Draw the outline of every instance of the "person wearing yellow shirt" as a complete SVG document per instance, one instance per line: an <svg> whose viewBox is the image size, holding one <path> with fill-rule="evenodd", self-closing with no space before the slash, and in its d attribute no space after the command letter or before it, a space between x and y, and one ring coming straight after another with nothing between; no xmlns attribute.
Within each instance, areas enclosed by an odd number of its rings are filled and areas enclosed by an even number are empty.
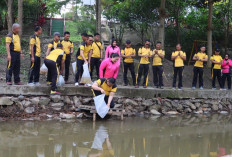
<svg viewBox="0 0 232 157"><path fill-rule="evenodd" d="M121 55L123 59L123 63L124 69L123 68L124 72L123 70L124 74L123 72L124 85L127 86L128 84L127 74L128 70L129 69L131 73L133 84L135 87L136 83L136 78L134 68L134 61L133 59L136 55L135 49L131 47L131 41L129 40L126 41L126 46L124 50L121 51Z"/></svg>
<svg viewBox="0 0 232 157"><path fill-rule="evenodd" d="M93 50L92 45L93 41L93 37L92 35L88 35L86 42L82 42L80 48L80 53L77 58L77 71L75 77L75 86L78 86L79 84L79 80L82 76L83 72L83 66L84 64L88 64L90 65L92 53Z"/></svg>
<svg viewBox="0 0 232 157"><path fill-rule="evenodd" d="M192 85L192 89L196 89L197 81L199 75L199 87L202 91L203 87L203 72L204 62L207 62L208 61L208 57L206 53L205 54L206 48L205 46L201 46L200 50L201 51L197 53L193 56L193 60L196 61L194 65L193 72L194 73L193 78Z"/></svg>
<svg viewBox="0 0 232 157"><path fill-rule="evenodd" d="M12 26L12 32L8 34L7 35L5 39L6 41L7 60L8 62L7 61L6 79L6 84L8 85L12 85L12 72L14 76L14 81L15 85L22 85L24 84L20 82L20 58L23 58L23 55L21 47L19 33L21 30L21 28L19 24L15 23Z"/></svg>
<svg viewBox="0 0 232 157"><path fill-rule="evenodd" d="M29 44L31 63L29 71L28 85L32 85L30 86L36 85L40 85L39 81L40 73L41 53L41 44L39 36L42 34L42 28L40 26L36 26L34 30L35 32L30 38L30 42Z"/></svg>
<svg viewBox="0 0 232 157"><path fill-rule="evenodd" d="M216 90L216 77L218 80L218 84L219 82L220 89L222 89L221 71L221 65L223 60L221 56L220 55L220 49L216 49L215 52L215 53L212 57L211 55L210 61L211 61L213 65L212 74L212 89L215 90Z"/></svg>
<svg viewBox="0 0 232 157"><path fill-rule="evenodd" d="M53 36L53 40L50 42L49 42L46 54L46 56L48 56L52 50L56 49L57 45L61 43L60 38L60 33L59 32L55 32Z"/></svg>
<svg viewBox="0 0 232 157"><path fill-rule="evenodd" d="M90 66L91 68L90 72L91 78L93 78L93 74L94 68L96 68L97 80L99 77L99 70L100 66L103 56L103 46L101 42L100 41L100 35L99 33L95 33L94 36L94 41L92 45L93 49L93 53L92 53Z"/></svg>
<svg viewBox="0 0 232 157"><path fill-rule="evenodd" d="M139 49L138 54L139 57L141 57L140 62L139 68L138 69L137 80L135 88L139 88L139 84L141 80L142 74L144 74L143 77L144 77L143 86L145 88L147 88L148 80L149 65L150 63L149 58L151 57L152 53L151 49L150 48L150 40L146 40L145 42L145 46Z"/></svg>
<svg viewBox="0 0 232 157"><path fill-rule="evenodd" d="M164 51L160 48L162 48L161 42L157 42L156 44L156 48L154 49L152 54L153 60L153 81L154 85L156 88L160 88L163 89L163 75L162 77L163 73L163 68L162 59L163 59L165 55L165 51Z"/></svg>
<svg viewBox="0 0 232 157"><path fill-rule="evenodd" d="M62 70L63 72L65 58L66 56L63 50L61 49L63 48L62 44L57 44L57 48L50 52L50 53L46 58L44 61L45 64L48 69L47 80L48 84L51 84L51 95L59 95L60 93L56 91L56 85L58 78L59 74L63 75L62 74ZM61 65L61 68L58 67L58 65ZM60 73L59 70L59 69L61 69Z"/></svg>
<svg viewBox="0 0 232 157"><path fill-rule="evenodd" d="M63 44L63 49L66 55L65 66L65 79L64 79L66 84L68 84L69 74L69 69L71 60L71 56L73 52L73 46L74 48L73 42L69 40L70 38L70 32L64 32L64 40L61 41L62 46Z"/></svg>
<svg viewBox="0 0 232 157"><path fill-rule="evenodd" d="M181 50L181 44L177 44L176 47L176 51L172 53L171 60L175 61L174 62L174 69L173 84L173 89L176 89L176 84L177 74L179 79L178 84L178 90L182 90L182 75L184 67L184 62L186 59L186 53Z"/></svg>
<svg viewBox="0 0 232 157"><path fill-rule="evenodd" d="M115 94L117 90L117 88L116 79L112 78L107 78L109 79L103 78L99 79L92 85L93 96L98 96L102 94L105 94L105 99L104 97L105 102L109 108L114 108L115 105L113 99Z"/></svg>

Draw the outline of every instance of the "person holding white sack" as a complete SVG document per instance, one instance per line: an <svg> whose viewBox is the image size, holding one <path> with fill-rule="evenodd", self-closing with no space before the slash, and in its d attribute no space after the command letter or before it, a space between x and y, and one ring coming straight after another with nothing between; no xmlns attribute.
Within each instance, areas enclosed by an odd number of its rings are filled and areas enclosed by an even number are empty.
<svg viewBox="0 0 232 157"><path fill-rule="evenodd" d="M93 47L92 48L93 37L92 35L88 35L86 41L81 43L80 50L79 54L77 54L77 69L75 77L75 86L78 86L79 84L79 80L83 73L83 65L85 64L89 64L90 66L90 63Z"/></svg>
<svg viewBox="0 0 232 157"><path fill-rule="evenodd" d="M117 88L116 79L112 78L108 78L108 79L103 78L98 80L92 85L92 89L94 97L102 94L105 94L105 98L104 99L108 107L113 108L114 108L115 104L114 103L113 98L117 90Z"/></svg>
<svg viewBox="0 0 232 157"><path fill-rule="evenodd" d="M60 93L56 91L57 86L56 85L58 78L59 74L62 75L62 72L64 68L64 62L66 58L66 56L63 50L61 49L63 48L62 44L58 44L56 49L50 52L50 53L46 58L44 61L44 62L48 69L47 80L47 84L50 85L51 85L51 95L59 95ZM58 64L59 65L61 65L61 71L59 72Z"/></svg>

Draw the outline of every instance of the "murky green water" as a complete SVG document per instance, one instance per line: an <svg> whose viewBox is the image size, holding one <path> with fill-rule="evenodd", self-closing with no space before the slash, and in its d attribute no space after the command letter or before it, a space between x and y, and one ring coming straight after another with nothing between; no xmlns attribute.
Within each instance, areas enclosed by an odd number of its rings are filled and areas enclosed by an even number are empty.
<svg viewBox="0 0 232 157"><path fill-rule="evenodd" d="M192 116L178 117L153 117L152 119L136 118L127 119L123 122L115 120L103 121L99 121L94 124L89 120L71 121L46 121L40 122L28 121L0 122L0 157L99 157L184 157L232 157L232 143L232 119L230 115L213 115L211 116L202 116L196 117Z"/></svg>

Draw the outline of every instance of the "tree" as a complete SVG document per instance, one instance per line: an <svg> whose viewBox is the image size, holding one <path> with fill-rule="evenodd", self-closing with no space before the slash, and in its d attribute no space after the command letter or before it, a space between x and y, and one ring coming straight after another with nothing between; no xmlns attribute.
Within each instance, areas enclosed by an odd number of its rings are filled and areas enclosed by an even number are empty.
<svg viewBox="0 0 232 157"><path fill-rule="evenodd" d="M100 35L101 33L101 12L102 14L101 7L101 0L96 0L96 30Z"/></svg>
<svg viewBox="0 0 232 157"><path fill-rule="evenodd" d="M160 25L159 28L159 40L163 45L164 48L164 38L165 24L165 19L166 15L165 6L166 0L161 0L161 2L159 12Z"/></svg>
<svg viewBox="0 0 232 157"><path fill-rule="evenodd" d="M8 10L7 16L7 20L8 32L11 32L12 30L13 19L12 16L12 10L13 0L7 0L7 9L8 7L7 12Z"/></svg>
<svg viewBox="0 0 232 157"><path fill-rule="evenodd" d="M212 23L213 7L213 0L209 0L208 3L209 7L208 18L208 23L207 38L207 50L209 58L210 59L211 54L212 56ZM211 66L211 64L208 60L208 63L207 64L209 68Z"/></svg>
<svg viewBox="0 0 232 157"><path fill-rule="evenodd" d="M18 22L21 27L22 29L23 27L23 0L18 0ZM21 38L22 32L23 28L22 30L21 28L21 31L19 35L20 35Z"/></svg>

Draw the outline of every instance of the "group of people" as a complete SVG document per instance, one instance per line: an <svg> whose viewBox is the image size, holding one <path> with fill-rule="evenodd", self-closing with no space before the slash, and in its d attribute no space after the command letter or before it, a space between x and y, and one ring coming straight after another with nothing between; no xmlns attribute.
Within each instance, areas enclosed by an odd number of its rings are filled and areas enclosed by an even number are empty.
<svg viewBox="0 0 232 157"><path fill-rule="evenodd" d="M123 78L124 84L126 87L129 83L127 76L128 70L131 72L132 82L135 87L138 89L143 76L142 88L147 88L148 82L148 75L150 62L152 58L153 82L155 87L163 89L163 60L165 56L165 52L162 48L162 42L157 42L153 51L150 47L151 44L149 40L146 40L144 46L138 50L138 55L140 59L137 76L135 73L134 59L136 56L136 50L132 46L131 41L127 40L125 44L125 48L121 50L117 44L116 40L113 39L111 44L106 49L104 57L103 54L103 45L100 41L100 34L96 33L93 36L86 33L81 33L82 41L76 55L76 63L75 86L79 86L80 79L83 72L83 65L88 63L91 78L95 77L93 71L96 69L97 82L92 85L93 89L101 92L107 94L107 96L113 95L117 88L116 81L119 70L120 64L123 63ZM51 86L51 94L61 94L56 91L56 84L58 75L63 75L63 71L65 71L64 79L66 84L69 84L69 68L73 52L74 45L72 41L70 41L70 32L64 32L64 39L60 40L60 33L54 32L53 41L49 42L44 62L48 69L47 80L47 84ZM20 60L23 56L21 47L19 34L20 30L20 25L16 23L12 27L12 32L6 36L6 48L8 56L8 60L6 74L6 81L7 85L12 85L12 74L14 74L14 81L15 85L23 85L20 81ZM28 82L29 85L40 85L39 81L41 60L41 45L39 36L42 34L42 28L39 26L35 26L34 33L30 38L30 42L29 42L31 66L29 71ZM210 59L212 63L212 85L213 89L216 89L215 82L217 77L221 89L225 89L225 82L227 79L228 85L228 89L231 89L230 67L232 66L232 62L229 58L228 54L226 54L224 60L220 55L220 50L216 49L214 54ZM178 78L178 89L182 90L182 75L184 68L184 62L186 59L186 53L181 50L181 45L177 43L175 52L172 52L171 59L173 62L174 73L173 78L173 89L176 89L177 76ZM203 72L204 62L208 62L208 57L206 53L206 46L201 46L200 51L193 56L195 63L193 70L194 74L192 84L192 89L196 89L197 81L199 79L199 88L203 90ZM123 61L121 63L121 57Z"/></svg>

